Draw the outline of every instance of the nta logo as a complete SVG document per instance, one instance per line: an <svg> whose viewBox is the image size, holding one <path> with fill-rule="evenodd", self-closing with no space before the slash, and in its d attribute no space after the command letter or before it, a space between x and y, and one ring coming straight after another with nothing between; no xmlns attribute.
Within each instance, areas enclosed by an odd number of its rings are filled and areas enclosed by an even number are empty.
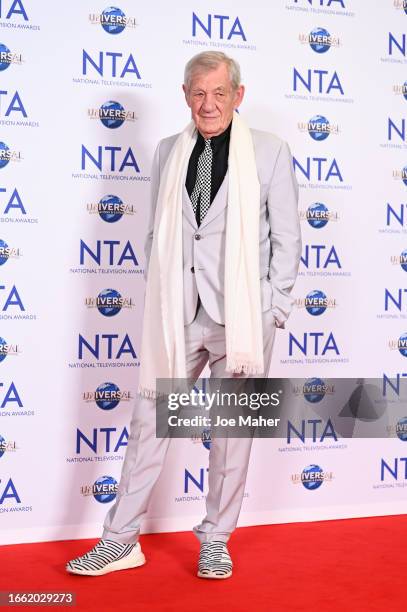
<svg viewBox="0 0 407 612"><path fill-rule="evenodd" d="M247 39L238 16L232 20L228 15L213 14L209 14L204 18L200 19L193 11L192 16L192 36L196 37L197 33L204 33L210 39L215 36L222 40L230 40L234 37L239 37L245 42Z"/></svg>

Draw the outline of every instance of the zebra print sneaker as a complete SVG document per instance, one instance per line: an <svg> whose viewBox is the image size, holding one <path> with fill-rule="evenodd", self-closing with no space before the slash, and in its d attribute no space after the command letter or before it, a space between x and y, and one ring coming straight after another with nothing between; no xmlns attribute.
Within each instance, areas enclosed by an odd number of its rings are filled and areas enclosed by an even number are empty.
<svg viewBox="0 0 407 612"><path fill-rule="evenodd" d="M233 565L225 542L220 541L202 542L201 545L198 567L198 571L197 576L202 578L223 579L230 577L232 574L232 569Z"/></svg>
<svg viewBox="0 0 407 612"><path fill-rule="evenodd" d="M140 544L123 544L109 540L101 539L89 552L68 562L66 566L67 572L80 575L94 576L98 576L119 570L138 567L145 563L145 557L141 550Z"/></svg>

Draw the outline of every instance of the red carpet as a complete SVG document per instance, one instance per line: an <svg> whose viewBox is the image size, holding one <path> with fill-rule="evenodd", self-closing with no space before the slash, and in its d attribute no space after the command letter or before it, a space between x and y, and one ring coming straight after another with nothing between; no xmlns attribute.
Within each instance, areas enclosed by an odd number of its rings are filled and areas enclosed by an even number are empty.
<svg viewBox="0 0 407 612"><path fill-rule="evenodd" d="M58 609L106 612L159 610L196 611L221 610L227 612L343 611L356 612L405 612L407 608L405 588L407 563L406 552L407 515L361 519L243 528L237 530L230 542L229 547L235 566L233 578L223 581L212 581L195 578L198 543L191 533L144 535L141 541L148 563L140 568L123 571L97 578L72 576L65 573L64 566L67 560L89 549L94 542L89 540L6 546L1 547L0 591L74 591L78 600L75 608L62 607ZM32 610L37 608L24 606L14 610Z"/></svg>

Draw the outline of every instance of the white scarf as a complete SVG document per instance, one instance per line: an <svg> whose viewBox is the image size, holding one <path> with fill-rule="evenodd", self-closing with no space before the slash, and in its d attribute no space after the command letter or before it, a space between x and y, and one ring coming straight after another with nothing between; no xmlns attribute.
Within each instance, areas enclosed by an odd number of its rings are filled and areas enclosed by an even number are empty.
<svg viewBox="0 0 407 612"><path fill-rule="evenodd" d="M192 120L177 139L171 151L161 176L154 225L154 229L146 289L140 361L139 395L156 398L156 379L186 379L183 297L183 259L182 192L190 156L196 141L196 129ZM226 228L224 301L226 344L226 372L263 375L264 369L259 265L259 221L260 191L251 132L238 113L234 113L231 132L228 163L229 179Z"/></svg>

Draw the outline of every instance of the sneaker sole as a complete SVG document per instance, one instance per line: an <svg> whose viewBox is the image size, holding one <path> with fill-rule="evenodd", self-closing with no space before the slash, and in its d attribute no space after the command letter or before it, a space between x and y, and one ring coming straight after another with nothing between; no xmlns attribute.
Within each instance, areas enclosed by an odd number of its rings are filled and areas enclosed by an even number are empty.
<svg viewBox="0 0 407 612"><path fill-rule="evenodd" d="M83 570L67 567L66 568L67 572L78 575L91 576L99 576L116 571L135 568L143 565L147 562L144 555L141 551L137 556L130 559L126 557L117 561L111 563L107 565L103 568L99 570Z"/></svg>
<svg viewBox="0 0 407 612"><path fill-rule="evenodd" d="M201 578L210 579L226 579L232 576L232 572L226 574L220 575L218 575L212 572L204 573L202 573L198 571L197 576Z"/></svg>

